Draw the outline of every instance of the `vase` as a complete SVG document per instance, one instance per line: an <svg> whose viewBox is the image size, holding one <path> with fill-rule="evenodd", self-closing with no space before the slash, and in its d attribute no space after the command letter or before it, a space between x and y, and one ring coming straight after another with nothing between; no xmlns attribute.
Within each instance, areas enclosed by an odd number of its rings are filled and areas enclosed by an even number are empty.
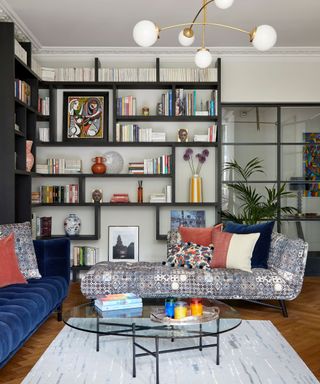
<svg viewBox="0 0 320 384"><path fill-rule="evenodd" d="M195 174L191 176L190 180L189 201L192 203L199 203L203 202L202 180L202 179L198 174Z"/></svg>
<svg viewBox="0 0 320 384"><path fill-rule="evenodd" d="M34 164L34 157L31 151L33 143L33 141L29 140L27 140L26 143L26 169L29 173L31 171Z"/></svg>
<svg viewBox="0 0 320 384"><path fill-rule="evenodd" d="M103 174L105 173L107 168L105 164L104 163L106 160L107 159L101 156L99 156L92 159L92 160L94 163L91 168L93 174Z"/></svg>
<svg viewBox="0 0 320 384"><path fill-rule="evenodd" d="M69 236L75 236L80 234L81 225L81 221L79 217L75 214L70 214L65 218L64 223L64 227L65 233Z"/></svg>

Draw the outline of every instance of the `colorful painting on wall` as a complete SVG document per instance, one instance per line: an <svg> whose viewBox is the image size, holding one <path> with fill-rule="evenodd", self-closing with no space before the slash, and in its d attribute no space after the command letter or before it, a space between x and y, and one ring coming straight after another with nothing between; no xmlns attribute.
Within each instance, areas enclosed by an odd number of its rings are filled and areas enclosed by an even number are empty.
<svg viewBox="0 0 320 384"><path fill-rule="evenodd" d="M205 211L201 210L200 211L192 210L171 210L171 230L176 230L180 227L178 226L193 227L205 227Z"/></svg>
<svg viewBox="0 0 320 384"><path fill-rule="evenodd" d="M320 180L320 133L309 133L307 132L303 134L304 136L304 142L309 144L304 145L303 161L304 159L304 174L305 180L309 181L313 181ZM306 188L304 192L305 197L320 197L320 183L313 182L315 183L306 183Z"/></svg>
<svg viewBox="0 0 320 384"><path fill-rule="evenodd" d="M77 94L79 93L70 93L64 92L64 140L67 141L81 140L82 141L87 139L91 141L95 139L98 141L107 140L107 134L106 130L107 120L107 106L108 94L94 93L87 94L85 93Z"/></svg>

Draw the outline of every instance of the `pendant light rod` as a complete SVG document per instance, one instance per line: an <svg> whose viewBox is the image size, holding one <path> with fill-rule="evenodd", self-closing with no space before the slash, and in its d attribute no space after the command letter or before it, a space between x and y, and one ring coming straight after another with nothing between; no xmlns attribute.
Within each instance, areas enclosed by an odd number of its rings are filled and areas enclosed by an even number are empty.
<svg viewBox="0 0 320 384"><path fill-rule="evenodd" d="M205 24L202 22L196 22L192 24L194 25L198 25L202 26L203 25L210 26L221 27L237 31L250 35L251 35L252 32L239 28L231 26L225 24L210 22L206 22ZM181 23L164 27L159 27L159 31L169 30L170 29L182 27L190 25L190 22L186 23Z"/></svg>

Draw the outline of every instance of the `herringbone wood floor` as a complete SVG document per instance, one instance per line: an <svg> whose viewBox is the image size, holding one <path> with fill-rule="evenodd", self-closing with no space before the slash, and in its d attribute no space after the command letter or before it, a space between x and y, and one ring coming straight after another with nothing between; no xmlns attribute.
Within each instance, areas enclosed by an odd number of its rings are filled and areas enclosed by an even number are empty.
<svg viewBox="0 0 320 384"><path fill-rule="evenodd" d="M289 318L284 318L278 311L253 304L242 302L232 302L230 304L237 308L241 314L243 319L252 319L271 320L308 366L320 381L320 278L316 277L307 277L305 280L302 292L296 300L287 303L287 307L289 312ZM57 322L54 314L40 328L23 346L0 372L0 383L11 384L19 384L44 352L52 341L64 326L62 322ZM73 283L70 289L70 293L65 303L64 308L66 310L73 306L83 303L86 299L80 294L79 284Z"/></svg>

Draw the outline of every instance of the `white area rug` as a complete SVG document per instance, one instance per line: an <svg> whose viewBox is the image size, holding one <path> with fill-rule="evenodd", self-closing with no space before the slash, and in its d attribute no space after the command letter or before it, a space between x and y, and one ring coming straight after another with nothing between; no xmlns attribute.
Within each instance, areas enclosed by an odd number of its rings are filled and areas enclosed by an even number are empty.
<svg viewBox="0 0 320 384"><path fill-rule="evenodd" d="M220 366L215 365L216 348L205 349L201 352L197 350L186 351L160 355L160 384L211 384L215 383L224 384L292 384L302 383L307 384L320 383L311 372L297 354L270 321L244 321L237 329L221 335L220 354ZM132 378L132 339L113 336L100 338L100 352L96 352L95 348L96 338L94 334L87 333L65 326L40 359L25 379L23 384L120 384L155 384L155 359L150 356L137 358L137 378ZM140 343L154 350L154 341L138 339ZM193 340L175 340L174 346L190 345ZM173 344L169 341L164 340L160 342L160 349L172 348Z"/></svg>

